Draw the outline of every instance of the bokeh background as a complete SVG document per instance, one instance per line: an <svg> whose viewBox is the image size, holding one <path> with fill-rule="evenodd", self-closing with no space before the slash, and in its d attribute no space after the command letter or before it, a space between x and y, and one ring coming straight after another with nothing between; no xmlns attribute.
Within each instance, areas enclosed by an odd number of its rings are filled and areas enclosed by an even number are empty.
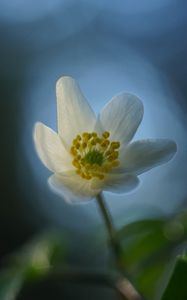
<svg viewBox="0 0 187 300"><path fill-rule="evenodd" d="M154 169L140 177L142 183L138 189L130 194L118 196L109 193L105 195L117 227L145 217L168 216L187 207L187 190L186 186L187 170L186 166L187 156L186 122L187 102L187 2L183 0L140 0L93 1L79 0L34 0L0 0L0 89L1 156L0 253L1 258L15 250L37 233L46 228L60 228L69 244L70 259L74 265L104 264L104 260L88 245L93 239L95 230L102 222L95 201L82 205L70 206L48 189L47 182L50 173L39 161L34 148L32 134L34 123L40 121L56 130L56 115L55 82L61 75L73 76L79 83L89 102L97 113L112 96L122 91L134 93L143 100L145 111L144 118L135 138L171 138L177 142L178 150L176 158L166 165ZM72 118L76 112L72 112Z"/></svg>

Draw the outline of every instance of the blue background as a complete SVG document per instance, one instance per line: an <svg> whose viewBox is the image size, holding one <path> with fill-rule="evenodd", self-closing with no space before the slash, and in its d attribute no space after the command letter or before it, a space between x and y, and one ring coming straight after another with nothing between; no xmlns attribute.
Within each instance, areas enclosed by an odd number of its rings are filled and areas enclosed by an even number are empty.
<svg viewBox="0 0 187 300"><path fill-rule="evenodd" d="M171 138L178 143L178 152L175 158L169 163L140 176L142 183L138 189L131 193L119 196L107 193L106 198L117 227L128 222L145 217L154 217L171 214L186 207L187 147L186 131L187 93L187 1L177 0L133 1L128 0L106 1L76 1L44 0L36 1L0 0L0 85L1 89L0 106L1 138L1 191L0 214L0 236L1 244L0 251L1 257L14 250L33 235L42 229L51 226L61 228L72 243L72 253L76 252L76 259L85 262L85 239L93 234L95 228L102 223L95 201L84 205L70 206L48 189L47 182L50 172L42 165L35 152L32 136L33 126L36 121L41 121L56 130L56 116L55 83L60 76L67 75L74 77L79 83L90 104L97 114L112 96L122 91L134 93L141 98L144 104L145 115L134 139L149 138Z"/></svg>

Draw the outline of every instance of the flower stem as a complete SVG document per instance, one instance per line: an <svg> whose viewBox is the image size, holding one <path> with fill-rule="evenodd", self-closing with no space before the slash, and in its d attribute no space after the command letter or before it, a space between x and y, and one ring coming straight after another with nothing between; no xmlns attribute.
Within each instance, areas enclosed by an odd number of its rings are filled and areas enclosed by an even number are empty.
<svg viewBox="0 0 187 300"><path fill-rule="evenodd" d="M100 210L108 232L110 240L110 242L113 252L115 259L117 263L118 264L120 252L120 245L117 239L116 232L113 223L111 215L106 205L103 195L101 193L96 196L96 197Z"/></svg>
<svg viewBox="0 0 187 300"><path fill-rule="evenodd" d="M123 271L120 262L121 246L117 237L116 231L114 227L111 215L106 205L103 195L101 193L96 196L96 197L99 207L109 235L110 241L111 246L112 248L116 263L116 265L121 275L121 277L116 283L117 288L120 292L122 297L122 299L127 300L143 300L143 299L132 284L131 284L129 280L123 276L124 270Z"/></svg>

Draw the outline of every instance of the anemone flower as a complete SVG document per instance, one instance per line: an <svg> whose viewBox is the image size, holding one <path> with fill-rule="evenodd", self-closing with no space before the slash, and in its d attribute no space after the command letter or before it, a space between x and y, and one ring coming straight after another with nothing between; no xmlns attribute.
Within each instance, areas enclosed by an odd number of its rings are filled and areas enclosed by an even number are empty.
<svg viewBox="0 0 187 300"><path fill-rule="evenodd" d="M140 99L136 96L129 93L123 93L113 97L105 106L97 118L74 79L70 77L61 77L56 83L58 134L41 122L36 123L34 130L34 139L36 150L43 164L54 174L49 178L48 182L51 188L57 193L63 196L65 200L69 202L84 201L89 200L98 195L103 191L109 191L115 193L125 193L137 187L139 183L138 175L170 160L176 152L177 147L174 141L167 139L147 139L137 141L130 143L143 117L143 105Z"/></svg>

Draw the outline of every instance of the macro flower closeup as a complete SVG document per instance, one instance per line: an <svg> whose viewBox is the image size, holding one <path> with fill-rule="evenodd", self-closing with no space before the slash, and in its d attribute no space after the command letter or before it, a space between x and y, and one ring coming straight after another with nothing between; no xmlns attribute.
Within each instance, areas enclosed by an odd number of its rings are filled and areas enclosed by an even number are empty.
<svg viewBox="0 0 187 300"><path fill-rule="evenodd" d="M132 139L143 117L143 105L141 101L137 96L127 93L123 93L113 97L105 106L97 118L88 103L75 80L70 77L62 77L56 83L58 134L42 123L36 123L34 130L34 139L36 150L43 164L54 174L49 178L48 182L51 188L57 193L63 196L67 202L85 201L91 199L97 195L102 191L108 191L116 193L125 193L137 187L139 182L138 175L152 168L170 160L176 152L176 143L167 139L148 139L131 142Z"/></svg>

